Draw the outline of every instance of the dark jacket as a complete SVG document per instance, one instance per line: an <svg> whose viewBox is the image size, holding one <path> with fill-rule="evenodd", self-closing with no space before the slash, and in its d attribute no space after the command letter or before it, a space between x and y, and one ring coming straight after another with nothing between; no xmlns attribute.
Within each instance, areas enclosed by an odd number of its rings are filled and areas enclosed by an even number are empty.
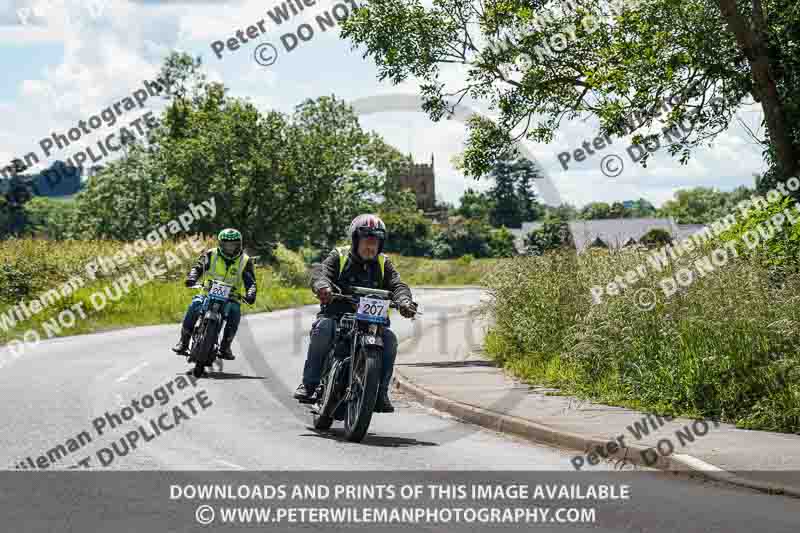
<svg viewBox="0 0 800 533"><path fill-rule="evenodd" d="M401 281L400 275L389 258L386 258L383 283L379 284L380 276L380 268L377 260L369 261L364 261L351 251L350 252L341 277L339 273L340 258L338 250L334 249L323 262L320 268L315 270L312 276L311 285L312 290L316 295L321 288L326 287L333 289L332 284L337 285L344 294L352 294L350 287L357 286L381 289L391 291L393 302L399 302L405 299L412 299L412 294L408 285ZM333 316L354 311L351 305L341 301L321 306L320 315Z"/></svg>
<svg viewBox="0 0 800 533"><path fill-rule="evenodd" d="M202 275L210 269L213 249L209 250L201 254L187 276L186 282L194 284L202 277ZM254 259L251 257L245 266L242 274L246 298L254 303L256 295L256 279L254 271ZM229 260L220 254L218 260L224 260L226 268L229 268L232 263L240 261L238 257L233 260Z"/></svg>

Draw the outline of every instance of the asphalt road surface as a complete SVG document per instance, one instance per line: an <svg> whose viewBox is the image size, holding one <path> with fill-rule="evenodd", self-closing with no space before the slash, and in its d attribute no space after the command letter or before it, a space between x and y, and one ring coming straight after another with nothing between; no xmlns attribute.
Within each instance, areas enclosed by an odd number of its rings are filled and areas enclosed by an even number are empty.
<svg viewBox="0 0 800 533"><path fill-rule="evenodd" d="M221 479L265 483L265 471L289 481L301 471L319 471L316 480L331 482L361 473L389 483L400 471L445 483L472 471L472 479L490 479L491 471L506 472L504 479L532 483L542 480L567 483L630 483L631 498L608 507L598 506L594 524L555 524L552 531L593 528L610 531L797 531L800 521L800 500L655 472L617 473L610 464L602 474L573 473L569 461L574 452L541 446L465 424L394 394L395 414L375 414L367 438L360 444L345 442L338 422L330 433L313 431L307 407L299 405L290 397L300 378L315 306L244 317L233 348L238 357L207 377L191 381L186 374L189 366L169 349L176 341L180 325L156 326L45 341L1 369L0 455L6 468L0 488L1 512L14 531L112 531L96 523L113 524L113 531L138 531L151 526L156 531L194 531L201 527L193 520L196 504L170 500L166 487L172 475L196 482ZM437 322L465 312L482 298L478 290L415 290L415 295L425 313L415 324L398 316L392 325L399 338L439 347L434 330ZM483 530L500 526L480 523L450 523L442 525L363 525L366 529ZM284 524L271 528L335 529L353 526L345 524ZM42 504L51 511L41 514ZM146 474L130 471L162 471Z"/></svg>

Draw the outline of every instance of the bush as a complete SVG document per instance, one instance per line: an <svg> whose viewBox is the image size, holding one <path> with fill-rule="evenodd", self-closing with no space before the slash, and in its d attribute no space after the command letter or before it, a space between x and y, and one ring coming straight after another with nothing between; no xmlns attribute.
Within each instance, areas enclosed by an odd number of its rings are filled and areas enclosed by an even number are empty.
<svg viewBox="0 0 800 533"><path fill-rule="evenodd" d="M506 227L500 227L502 228L490 231L489 241L489 245L491 252L491 256L497 258L511 257L516 255L515 243L513 234Z"/></svg>
<svg viewBox="0 0 800 533"><path fill-rule="evenodd" d="M291 287L306 287L310 282L310 273L301 253L291 251L282 244L278 244L273 252L277 263L275 267L276 274L283 283Z"/></svg>
<svg viewBox="0 0 800 533"><path fill-rule="evenodd" d="M486 279L492 298L490 310L494 322L489 353L516 374L532 382L559 387L565 392L611 404L692 417L718 417L749 429L792 432L800 430L800 280L800 274L787 274L781 284L769 284L768 270L757 261L743 257L704 275L666 300L659 292L651 310L643 310L635 287L593 305L590 290L645 262L647 254L634 250L614 254L585 254L547 253L542 256L511 260ZM675 260L663 273L652 272L638 286L659 288L659 281L707 255L709 250L696 250Z"/></svg>
<svg viewBox="0 0 800 533"><path fill-rule="evenodd" d="M639 243L649 248L658 248L672 243L672 236L666 230L659 228L653 228L643 235L639 241Z"/></svg>
<svg viewBox="0 0 800 533"><path fill-rule="evenodd" d="M467 220L454 216L450 223L443 228L434 238L432 249L433 256L438 259L456 258L468 254L478 258L485 258L492 257L492 252L489 245L491 228L485 221L477 220Z"/></svg>
<svg viewBox="0 0 800 533"><path fill-rule="evenodd" d="M770 219L779 214L785 218L783 212L786 208L795 218L800 218L800 214L792 207L796 204L794 199L788 197L779 202L770 204L768 208L750 211L747 217L739 221L719 236L725 242L736 241L737 252L741 255L755 260L772 271L791 272L797 272L800 261L800 224L791 224L787 219L774 230L774 236L764 238L770 234L766 224L770 224ZM752 242L757 239L757 245L751 248L745 244L744 235L749 232L748 238Z"/></svg>
<svg viewBox="0 0 800 533"><path fill-rule="evenodd" d="M567 223L565 220L552 216L548 216L545 220L542 227L529 233L524 240L525 252L529 255L539 256L549 251L553 251L560 248L573 245L571 232Z"/></svg>
<svg viewBox="0 0 800 533"><path fill-rule="evenodd" d="M465 255L460 257L457 261L457 263L461 266L468 267L473 262L475 258L471 254L467 254Z"/></svg>

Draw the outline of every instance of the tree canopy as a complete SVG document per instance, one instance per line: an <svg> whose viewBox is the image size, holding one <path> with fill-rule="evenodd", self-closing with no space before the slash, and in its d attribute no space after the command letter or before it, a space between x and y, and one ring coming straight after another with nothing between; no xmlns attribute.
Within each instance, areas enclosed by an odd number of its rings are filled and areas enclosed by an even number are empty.
<svg viewBox="0 0 800 533"><path fill-rule="evenodd" d="M495 162L512 149L512 139L521 138L548 143L562 122L589 114L599 117L603 134L620 135L635 131L634 143L651 137L657 110L667 108L666 129L676 132L681 121L690 121L691 129L674 137L668 151L686 163L695 147L711 142L731 126L740 107L757 102L763 108L766 133L759 139L771 171L765 184L797 172L800 139L800 11L795 0L610 0L433 0L433 6L427 9L420 0L371 0L344 23L343 36L377 64L379 78L397 84L413 76L421 79L426 112L437 121L466 97L487 100L499 116L498 122L476 117L470 120L467 146L461 159L465 173L477 178L487 174ZM444 74L445 66L462 66L463 83L451 81L459 77Z"/></svg>

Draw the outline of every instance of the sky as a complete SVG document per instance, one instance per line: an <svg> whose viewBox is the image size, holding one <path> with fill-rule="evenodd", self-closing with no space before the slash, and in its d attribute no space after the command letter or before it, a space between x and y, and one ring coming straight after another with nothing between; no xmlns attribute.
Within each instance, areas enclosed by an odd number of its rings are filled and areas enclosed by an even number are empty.
<svg viewBox="0 0 800 533"><path fill-rule="evenodd" d="M420 81L412 79L396 86L387 81L379 83L374 63L338 37L338 27L322 29L316 17L330 15L332 21L348 12L350 3L339 0L293 0L305 8L278 26L268 14L278 8L291 14L285 1L212 0L0 0L0 61L4 74L0 82L0 163L3 167L14 157L34 152L41 158L39 169L72 155L84 145L91 146L117 128L151 111L156 115L164 108L164 100L150 96L141 106L123 113L114 127L104 126L45 158L39 141L67 131L142 88L144 80L155 80L164 58L174 49L201 57L208 80L224 82L231 96L247 98L264 111L274 109L288 113L303 99L333 94L347 101L392 94L416 95ZM625 150L631 138L612 139L612 144L582 162L570 161L565 171L557 156L597 137L598 122L592 118L564 123L550 144L523 142L550 180L556 199L578 206L594 201L612 202L645 197L657 206L673 197L675 190L699 186L730 190L740 185L753 186L753 174L765 171L761 149L738 122L715 140L714 146L697 149L687 165L682 165L663 149L653 154L647 168L633 163ZM362 128L378 132L387 142L425 164L434 156L437 196L442 200L456 204L466 188L487 189L490 181L466 178L455 169L450 160L463 150L467 130L459 120L431 121L424 112L404 110L361 115ZM739 121L761 137L762 114L759 107L741 109ZM236 31L243 30L245 39L234 51L226 46L217 57L211 43L236 38ZM497 116L484 101L465 101L466 108L493 117ZM290 37L306 22L314 31L305 41ZM443 79L458 83L464 69L444 72ZM600 169L603 160L611 173L625 164L620 176L607 177ZM250 25L256 26L255 39L245 35Z"/></svg>

